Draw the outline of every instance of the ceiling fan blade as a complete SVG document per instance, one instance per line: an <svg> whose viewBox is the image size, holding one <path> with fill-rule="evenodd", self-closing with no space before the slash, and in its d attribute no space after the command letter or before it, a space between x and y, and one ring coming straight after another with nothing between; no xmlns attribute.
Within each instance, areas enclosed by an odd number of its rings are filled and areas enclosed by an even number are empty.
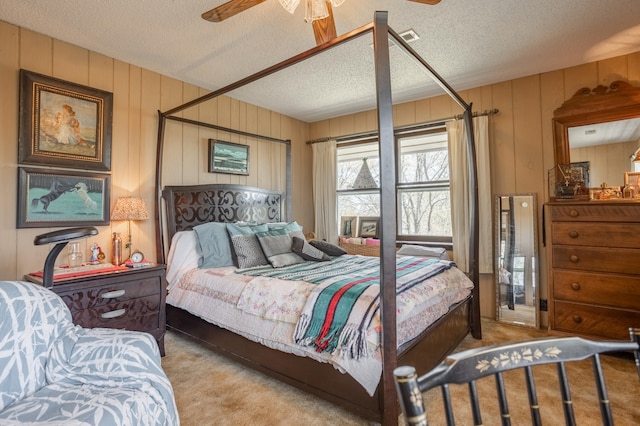
<svg viewBox="0 0 640 426"><path fill-rule="evenodd" d="M231 0L217 7L202 14L202 18L211 22L220 22L226 19L263 2L267 0Z"/></svg>
<svg viewBox="0 0 640 426"><path fill-rule="evenodd" d="M319 45L329 41L337 37L336 29L331 4L328 0L326 3L329 15L326 18L318 20L313 20L312 25L315 39L317 45Z"/></svg>
<svg viewBox="0 0 640 426"><path fill-rule="evenodd" d="M409 0L412 1L424 4L433 5L437 4L442 0Z"/></svg>

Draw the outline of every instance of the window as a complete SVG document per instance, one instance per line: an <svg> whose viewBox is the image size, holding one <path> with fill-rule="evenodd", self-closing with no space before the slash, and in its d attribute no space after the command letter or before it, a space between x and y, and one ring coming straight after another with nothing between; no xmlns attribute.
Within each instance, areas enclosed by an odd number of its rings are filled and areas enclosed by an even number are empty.
<svg viewBox="0 0 640 426"><path fill-rule="evenodd" d="M436 130L410 133L397 136L396 141L398 148L397 162L398 226L397 232L400 240L412 240L450 242L452 233L451 229L447 135L445 130L442 126ZM338 220L344 216L380 216L378 141L362 143L340 144L337 150L337 196ZM366 163L376 187L370 188L357 187L358 176Z"/></svg>

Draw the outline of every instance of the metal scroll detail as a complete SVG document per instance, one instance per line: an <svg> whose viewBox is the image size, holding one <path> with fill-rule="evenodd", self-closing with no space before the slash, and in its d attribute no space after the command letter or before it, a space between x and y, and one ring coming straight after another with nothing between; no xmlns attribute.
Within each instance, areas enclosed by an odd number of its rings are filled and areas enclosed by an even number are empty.
<svg viewBox="0 0 640 426"><path fill-rule="evenodd" d="M259 223L281 221L282 197L280 193L240 186L216 188L211 185L207 186L177 187L165 188L165 198L168 203L168 223L175 226L172 233L179 231L188 230L200 224L211 222L252 222Z"/></svg>

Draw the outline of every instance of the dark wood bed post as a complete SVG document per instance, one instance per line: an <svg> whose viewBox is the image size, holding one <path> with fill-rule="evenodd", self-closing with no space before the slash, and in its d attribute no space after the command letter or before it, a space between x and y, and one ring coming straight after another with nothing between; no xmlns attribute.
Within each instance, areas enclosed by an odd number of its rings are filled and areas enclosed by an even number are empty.
<svg viewBox="0 0 640 426"><path fill-rule="evenodd" d="M396 215L396 198L395 139L394 135L389 55L389 30L386 12L376 12L373 32L374 40L375 74L376 78L379 149L380 166L381 249L381 295L380 300L381 310L381 319L383 331L396 330ZM382 377L382 393L383 403L382 424L387 425L397 424L399 412L393 372L397 365L397 336L395 332L382 332L381 339L383 364Z"/></svg>
<svg viewBox="0 0 640 426"><path fill-rule="evenodd" d="M166 264L165 254L163 232L164 227L163 222L163 216L161 211L162 185L161 175L162 175L164 140L164 132L166 119L160 110L158 110L158 128L157 151L156 157L155 198L154 204L155 208L156 238L156 251L157 263Z"/></svg>

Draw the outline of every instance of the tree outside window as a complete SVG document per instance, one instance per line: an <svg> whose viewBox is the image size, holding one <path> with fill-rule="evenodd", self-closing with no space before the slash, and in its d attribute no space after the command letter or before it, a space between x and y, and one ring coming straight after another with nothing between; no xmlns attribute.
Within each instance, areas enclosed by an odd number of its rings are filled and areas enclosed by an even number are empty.
<svg viewBox="0 0 640 426"><path fill-rule="evenodd" d="M440 131L421 134L404 135L396 139L399 146L397 190L398 196L398 235L421 236L426 241L434 237L447 239L452 236L449 185L449 171L446 132L441 128ZM380 200L378 188L370 189L354 189L353 185L365 159L374 180L379 187L379 163L377 142L338 146L337 157L337 166L338 220L343 216L380 216Z"/></svg>

